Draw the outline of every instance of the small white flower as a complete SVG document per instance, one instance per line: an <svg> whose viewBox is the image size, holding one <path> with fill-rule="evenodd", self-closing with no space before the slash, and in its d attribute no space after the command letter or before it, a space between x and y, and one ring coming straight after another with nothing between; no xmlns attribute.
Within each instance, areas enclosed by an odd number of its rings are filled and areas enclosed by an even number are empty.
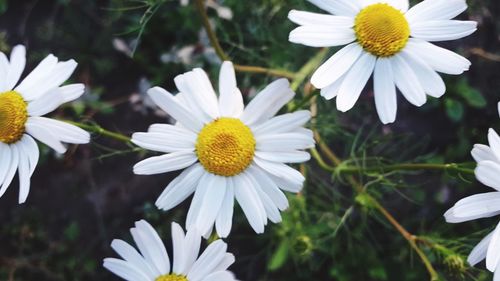
<svg viewBox="0 0 500 281"><path fill-rule="evenodd" d="M410 103L421 107L426 101L426 95L438 98L445 94L445 85L442 79L436 72L458 75L469 69L470 63L466 58L428 42L452 40L467 36L476 30L476 22L468 21L450 20L468 8L464 0L424 0L410 9L408 0L308 0L313 4L334 15L328 15L292 10L289 14L289 19L301 26L290 32L289 41L314 47L326 47L346 45L316 70L311 79L312 84L321 90L321 95L327 99L337 98L336 102L338 110L345 112L353 107L373 72L375 100L376 108L381 121L385 124L395 122L397 107L396 86Z"/></svg>
<svg viewBox="0 0 500 281"><path fill-rule="evenodd" d="M450 209L444 215L448 223L455 223L496 216L500 214L500 138L494 130L490 128L488 136L489 146L480 144L476 144L472 151L472 155L478 164L475 173L477 179L482 183L497 190L492 192L478 194L467 197L459 201ZM496 268L500 265L500 223L497 228L477 245L471 253L468 260L471 265L474 265L486 258L486 266L491 272L496 272ZM500 280L500 273L495 273L495 280Z"/></svg>
<svg viewBox="0 0 500 281"><path fill-rule="evenodd" d="M61 142L78 144L89 143L90 137L87 132L75 126L59 121L43 117L42 116L53 111L62 104L76 99L84 93L84 84L74 84L61 86L71 75L78 64L73 60L59 62L55 56L51 55L47 56L22 82L17 85L26 64L26 51L24 46L19 45L13 48L9 62L5 55L0 52L0 82L0 197L5 193L17 170L20 182L19 203L25 203L30 187L30 180L39 159L39 151L36 143L33 138L37 139L52 148L59 153L64 153L67 149Z"/></svg>
<svg viewBox="0 0 500 281"><path fill-rule="evenodd" d="M173 262L171 262L165 246L157 233L148 222L142 220L135 223L135 227L130 230L135 243L138 247L139 253L135 248L124 241L116 239L112 242L111 246L122 259L110 258L104 259L103 266L110 271L122 278L129 281L235 281L234 275L226 269L235 262L235 258L231 253L227 253L227 244L221 240L213 241L198 258L201 240L200 234L194 229L189 230L185 235L183 229L176 223L172 223Z"/></svg>
<svg viewBox="0 0 500 281"><path fill-rule="evenodd" d="M186 228L195 226L205 235L211 232L214 222L219 237L225 237L230 233L235 199L239 202L252 228L258 233L263 233L268 218L275 223L281 221L280 211L288 208L288 201L281 189L295 193L301 190L304 180L303 175L284 163L300 163L310 159L310 154L302 150L315 146L312 131L302 127L311 118L310 111L299 111L274 117L279 110L294 97L295 93L291 90L287 79L279 79L266 87L244 109L243 98L236 84L235 72L232 63L224 62L220 71L218 99L205 71L199 69L177 76L174 81L181 93L174 96L162 88L157 87L150 89L149 94L158 106L164 110L178 122L176 126L164 124L153 124L146 133L135 133L131 138L134 143L144 148L168 154L149 158L134 165L134 173L148 175L186 169L169 184L155 203L159 209L170 210L195 192L187 217Z"/></svg>

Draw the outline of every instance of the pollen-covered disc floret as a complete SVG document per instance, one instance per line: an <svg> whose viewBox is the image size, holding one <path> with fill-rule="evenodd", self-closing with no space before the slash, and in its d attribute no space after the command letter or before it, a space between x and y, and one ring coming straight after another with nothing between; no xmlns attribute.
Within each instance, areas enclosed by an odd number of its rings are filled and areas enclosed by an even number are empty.
<svg viewBox="0 0 500 281"><path fill-rule="evenodd" d="M206 125L199 133L196 144L196 152L200 162L206 170L214 174L222 176L233 176L239 174L247 168L253 160L256 142L254 137L249 127L242 123L239 119L222 117Z"/></svg>
<svg viewBox="0 0 500 281"><path fill-rule="evenodd" d="M366 7L355 17L355 32L358 43L367 51L376 56L385 57L391 56L397 53L403 49L408 41L410 34L410 28L407 20L402 12L387 4L383 3L378 3Z"/></svg>
<svg viewBox="0 0 500 281"><path fill-rule="evenodd" d="M9 91L0 94L0 142L10 144L19 141L22 137L25 131L25 125L28 118L27 107L26 103L20 94L14 91Z"/></svg>
<svg viewBox="0 0 500 281"><path fill-rule="evenodd" d="M185 276L181 275L173 274L169 274L167 275L163 275L155 279L155 281L188 281L188 280Z"/></svg>

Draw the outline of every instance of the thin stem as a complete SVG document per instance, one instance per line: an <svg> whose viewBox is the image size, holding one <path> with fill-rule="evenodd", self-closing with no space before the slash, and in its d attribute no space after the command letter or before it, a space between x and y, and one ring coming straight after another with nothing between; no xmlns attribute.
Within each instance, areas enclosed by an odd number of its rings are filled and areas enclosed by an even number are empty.
<svg viewBox="0 0 500 281"><path fill-rule="evenodd" d="M195 3L198 11L202 19L202 23L207 33L209 40L211 44L214 48L217 55L221 60L226 61L231 61L231 59L225 52L221 46L219 41L211 25L207 14L204 0L196 0ZM289 78L290 79L295 79L295 73L284 70L272 69L267 68L258 66L253 66L241 65L235 64L234 66L236 71L242 72L257 73Z"/></svg>
<svg viewBox="0 0 500 281"><path fill-rule="evenodd" d="M466 168L460 167L460 165L455 163L432 164L428 163L400 163L402 164L384 165L379 165L372 167L350 166L346 166L338 165L338 167L333 167L332 172L348 174L363 172L366 173L373 172L377 172L386 173L394 171L413 171L428 170L447 171L451 171L468 174L474 174L474 170Z"/></svg>
<svg viewBox="0 0 500 281"><path fill-rule="evenodd" d="M296 75L295 73L284 70L272 69L257 66L253 66L241 65L235 64L234 66L235 70L240 72L255 73L265 74L273 76L283 77L291 79L295 79Z"/></svg>
<svg viewBox="0 0 500 281"><path fill-rule="evenodd" d="M222 48L216 35L212 28L207 14L205 5L204 0L196 0L196 6L201 16L203 25L206 31L209 38L211 44L214 48L217 54L221 60L225 61L230 60L229 56L226 54Z"/></svg>
<svg viewBox="0 0 500 281"><path fill-rule="evenodd" d="M64 122L74 125L83 129L89 132L95 133L104 136L123 142L129 144L131 144L131 138L122 134L114 132L107 130L96 124L85 124L72 121L67 121L65 120Z"/></svg>

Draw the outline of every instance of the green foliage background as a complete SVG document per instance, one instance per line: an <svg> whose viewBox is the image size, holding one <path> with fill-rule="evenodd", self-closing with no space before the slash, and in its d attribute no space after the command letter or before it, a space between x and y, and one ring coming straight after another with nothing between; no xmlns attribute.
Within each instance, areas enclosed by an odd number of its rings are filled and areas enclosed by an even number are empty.
<svg viewBox="0 0 500 281"><path fill-rule="evenodd" d="M407 242L373 206L372 197L378 199L408 231L422 239L419 245L443 280L491 280L491 274L480 268L474 269L467 266L465 259L472 248L499 220L494 218L455 225L446 224L441 215L461 197L489 190L470 177L453 172L431 171L353 174L366 190L366 194L356 194L345 174L325 172L313 160L301 167L308 177L303 194L288 196L292 206L283 215L283 223L268 226L264 235L254 235L240 210L236 211L234 228L228 243L237 260L232 269L240 280L273 280L278 281L313 280L377 280L419 281L430 279L427 271ZM166 117L154 115L154 109L131 103L134 98L142 99L145 81L175 92L173 77L194 67L203 67L216 83L220 61L211 49L194 2L185 7L173 0L0 0L0 51L8 52L16 43L28 45L29 69L50 52L64 59L75 58L80 64L72 80L88 84L86 97L55 112L58 118L87 121L127 135L144 130L153 122L165 122ZM189 201L166 213L158 212L152 203L175 174L140 177L132 174L132 165L147 155L119 142L96 136L92 145L73 148L65 157L57 156L41 145L43 157L32 180L32 189L27 204L17 206L17 187L14 183L0 202L0 280L118 280L100 266L103 257L114 256L109 245L113 238L131 239L127 231L137 219L145 218L157 228L165 241L169 241L170 221L184 222ZM459 18L478 20L479 30L468 38L443 44L472 60L472 70L458 77L446 76L447 94L439 100L433 99L421 108L414 108L400 98L397 123L382 127L376 115L370 83L355 108L347 113L338 113L333 102L317 99L318 114L314 122L325 143L350 166L377 165L383 163L468 163L474 167L469 153L474 143L485 143L488 127L500 129L497 107L500 78L498 39L500 8L497 0L469 0L469 11ZM232 20L221 19L213 9L207 9L223 49L238 64L259 66L296 72L320 50L288 43L288 34L295 26L286 18L290 9L320 11L304 0L263 0L255 1L226 0L219 2L233 11ZM261 74L237 73L238 84L248 98L275 78ZM180 62L179 53L187 45L193 50L187 63ZM304 90L303 83L297 91L296 104L300 104Z"/></svg>

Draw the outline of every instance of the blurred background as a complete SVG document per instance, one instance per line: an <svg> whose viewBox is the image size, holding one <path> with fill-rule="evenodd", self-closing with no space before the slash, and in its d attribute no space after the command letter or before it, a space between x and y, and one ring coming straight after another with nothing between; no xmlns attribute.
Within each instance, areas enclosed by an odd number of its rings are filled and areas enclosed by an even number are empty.
<svg viewBox="0 0 500 281"><path fill-rule="evenodd" d="M15 44L25 44L28 49L27 72L51 52L63 60L73 58L80 64L71 82L86 83L86 94L80 100L64 106L51 115L59 119L85 122L127 135L146 130L150 123L169 121L168 116L153 105L144 92L150 87L158 85L176 93L173 77L195 67L205 68L216 86L220 61L210 43L193 0L0 0L0 50L8 54ZM151 176L137 176L132 173L132 165L149 155L123 143L94 134L91 145L73 147L62 157L40 144L42 158L34 175L29 199L24 205L17 205L18 187L15 181L0 201L0 277L1 281L120 280L101 267L103 257L115 256L110 247L112 238L131 239L128 231L135 221L144 218L157 228L165 243L170 248L170 221L184 222L190 199L167 213L156 210L154 201L176 173ZM233 231L227 242L238 260L231 268L240 280L269 280L284 281L307 280L383 280L414 281L429 280L427 271L406 241L364 198L355 194L344 176L323 172L313 160L300 168L308 175L303 194L288 196L292 206L283 215L283 223L267 226L265 234L256 236L237 206ZM448 91L442 99L431 99L421 108L415 108L400 97L397 123L383 127L377 117L370 82L353 110L343 114L337 111L334 102L313 99L313 106L321 113L315 119L316 126L326 144L351 165L359 165L376 157L387 162L471 163L470 151L474 143L486 143L487 128L500 129L497 103L500 99L499 0L468 0L469 10L458 18L478 21L478 31L465 39L439 44L458 52L473 62L470 71L457 77L444 76ZM465 260L472 247L497 224L498 217L454 225L447 224L441 215L459 199L472 194L489 191L472 177L452 173L424 172L355 175L373 197L378 199L408 231L432 243L420 245L443 280L491 280L491 274L484 270L484 264L470 269ZM207 13L224 50L238 64L261 66L296 72L320 50L289 43L288 34L295 26L286 18L290 9L320 11L305 0L207 0ZM247 101L275 77L263 74L237 73L238 83ZM301 101L304 89L301 84L295 101Z"/></svg>

